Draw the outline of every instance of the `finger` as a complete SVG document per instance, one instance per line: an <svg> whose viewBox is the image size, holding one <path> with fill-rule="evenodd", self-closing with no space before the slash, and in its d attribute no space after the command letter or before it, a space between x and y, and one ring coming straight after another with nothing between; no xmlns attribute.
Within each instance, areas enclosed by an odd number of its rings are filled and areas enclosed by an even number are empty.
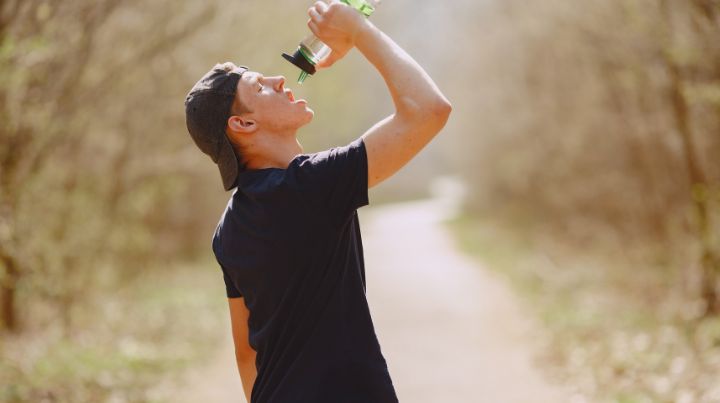
<svg viewBox="0 0 720 403"><path fill-rule="evenodd" d="M318 31L319 29L316 23L311 19L309 20L308 20L307 24L312 33L316 36L318 36Z"/></svg>
<svg viewBox="0 0 720 403"><path fill-rule="evenodd" d="M316 23L319 23L320 19L322 18L318 11L313 7L312 7L308 9L308 16L309 14L311 20Z"/></svg>
<svg viewBox="0 0 720 403"><path fill-rule="evenodd" d="M318 13L322 14L327 11L328 7L328 4L322 1L318 1L314 3L313 8L315 8Z"/></svg>

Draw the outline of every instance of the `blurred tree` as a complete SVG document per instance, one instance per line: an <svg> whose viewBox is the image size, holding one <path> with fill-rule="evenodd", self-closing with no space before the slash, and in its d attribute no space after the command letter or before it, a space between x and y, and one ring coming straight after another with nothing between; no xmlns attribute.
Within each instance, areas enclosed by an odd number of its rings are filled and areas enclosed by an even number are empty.
<svg viewBox="0 0 720 403"><path fill-rule="evenodd" d="M162 120L167 115L159 107L149 116L137 107L162 101L156 92L178 75L168 71L158 74L152 68L191 34L208 22L214 9L211 5L198 7L169 6L169 2L151 5L119 0L77 1L61 5L45 0L9 0L0 2L0 251L2 322L11 331L20 330L18 292L22 289L53 300L69 326L73 304L93 286L91 280L103 264L121 256L131 262L129 253L146 251L152 247L139 231L148 219L163 217L163 211L148 211L148 206L159 205L172 195L172 180L160 175L173 167L158 171L147 156L138 160L128 158L149 144L143 139L151 133L168 129ZM147 91L138 91L144 80Z"/></svg>
<svg viewBox="0 0 720 403"><path fill-rule="evenodd" d="M467 147L465 171L475 191L470 205L475 209L496 214L501 210L519 217L531 217L541 222L545 231L577 245L613 244L623 254L699 270L684 270L684 284L697 286L709 314L717 311L718 265L720 223L718 219L720 132L720 38L717 1L627 0L572 2L559 0L546 2L502 2L481 21L476 37L486 38L477 44L478 55L472 67L479 71L481 92L465 95L479 108L462 123L468 127L482 122L486 137L468 136L475 147Z"/></svg>
<svg viewBox="0 0 720 403"><path fill-rule="evenodd" d="M714 235L720 230L714 222L715 214L711 197L713 185L698 151L697 128L715 129L707 134L717 133L720 128L717 123L717 116L720 111L720 101L698 100L696 107L715 112L715 121L712 128L705 122L692 122L696 119L712 120L702 116L691 115L693 105L687 100L691 88L717 88L720 83L720 47L717 42L720 37L720 20L716 17L720 10L720 3L703 0L694 0L689 3L665 0L659 0L659 5L665 26L663 61L669 78L669 91L676 130L682 139L683 155L689 178L691 198L695 212L697 232L700 246L700 263L702 270L701 292L706 306L706 314L720 314L720 299L718 295L718 278L720 278L720 250ZM684 32L692 37L684 44L677 44L678 29L676 20L678 15L684 17Z"/></svg>

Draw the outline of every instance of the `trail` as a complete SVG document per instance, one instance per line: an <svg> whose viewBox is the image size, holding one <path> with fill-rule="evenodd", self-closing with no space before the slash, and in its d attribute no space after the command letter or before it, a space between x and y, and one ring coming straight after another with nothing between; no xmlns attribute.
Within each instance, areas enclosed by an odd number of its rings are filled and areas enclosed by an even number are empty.
<svg viewBox="0 0 720 403"><path fill-rule="evenodd" d="M367 263L367 295L379 339L400 401L411 403L451 402L526 403L556 403L568 401L562 390L549 384L533 364L538 330L504 283L458 251L442 221L454 212L453 202L446 200L431 200L376 208L366 215L367 224L363 229Z"/></svg>
<svg viewBox="0 0 720 403"><path fill-rule="evenodd" d="M401 403L473 402L504 403L556 403L568 401L562 390L548 383L533 362L535 343L538 330L504 283L458 251L442 221L454 212L454 204L449 200L436 199L361 209L360 213L366 261L367 295L378 338ZM174 402L199 402L232 403L245 402L233 357L233 348L227 325L225 337L214 358L206 366L189 371Z"/></svg>

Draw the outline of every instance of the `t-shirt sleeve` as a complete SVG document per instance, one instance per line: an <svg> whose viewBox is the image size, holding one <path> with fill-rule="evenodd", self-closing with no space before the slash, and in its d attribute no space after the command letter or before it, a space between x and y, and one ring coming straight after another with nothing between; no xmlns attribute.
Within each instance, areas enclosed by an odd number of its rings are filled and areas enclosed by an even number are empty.
<svg viewBox="0 0 720 403"><path fill-rule="evenodd" d="M349 217L356 209L368 204L368 167L367 156L364 142L361 137L345 146L334 148L310 155L300 163L297 169L297 177L304 198L320 208L327 214L340 222Z"/></svg>
<svg viewBox="0 0 720 403"><path fill-rule="evenodd" d="M226 290L226 294L228 298L238 298L242 297L241 292L237 289L229 275L227 273L225 269L221 266L223 274L223 279L225 284Z"/></svg>

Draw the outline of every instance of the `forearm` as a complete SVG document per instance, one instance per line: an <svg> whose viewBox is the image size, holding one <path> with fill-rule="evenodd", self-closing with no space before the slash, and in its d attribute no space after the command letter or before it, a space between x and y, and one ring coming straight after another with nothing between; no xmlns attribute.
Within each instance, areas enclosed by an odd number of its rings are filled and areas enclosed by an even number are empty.
<svg viewBox="0 0 720 403"><path fill-rule="evenodd" d="M237 363L245 396L248 403L252 402L251 401L251 394L254 383L257 375L257 371L255 363L255 353L250 356L241 358L237 358Z"/></svg>
<svg viewBox="0 0 720 403"><path fill-rule="evenodd" d="M426 115L428 110L449 107L449 102L444 96L430 77L414 59L390 38L370 22L366 20L358 34L355 41L356 47L379 72L383 78L391 94L398 115L405 115L413 117Z"/></svg>

